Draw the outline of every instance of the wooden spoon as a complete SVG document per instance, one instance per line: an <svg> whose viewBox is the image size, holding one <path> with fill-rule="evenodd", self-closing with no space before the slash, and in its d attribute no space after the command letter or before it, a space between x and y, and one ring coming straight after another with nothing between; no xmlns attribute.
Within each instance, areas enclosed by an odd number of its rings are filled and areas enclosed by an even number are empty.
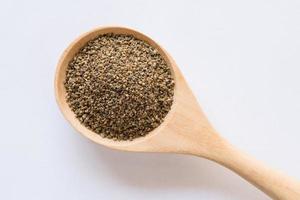
<svg viewBox="0 0 300 200"><path fill-rule="evenodd" d="M57 66L55 81L55 92L57 101L60 108L65 117L75 129L88 138L93 141L111 148L120 150L140 152L168 152L194 155L206 158L216 162L232 170L274 199L295 200L300 200L300 183L295 180L269 168L251 157L238 150L221 137L211 125L202 111L196 99L191 91L173 59L164 49L151 39L145 35L132 29L121 27L101 27L93 30L82 35L73 42L69 46L63 53ZM175 81L174 102L170 111L161 125L144 137L138 138L131 141L115 141L103 138L82 125L71 110L66 101L66 92L64 86L65 75L68 64L77 52L90 40L104 33L128 34L145 41L158 49L168 64L172 69Z"/></svg>

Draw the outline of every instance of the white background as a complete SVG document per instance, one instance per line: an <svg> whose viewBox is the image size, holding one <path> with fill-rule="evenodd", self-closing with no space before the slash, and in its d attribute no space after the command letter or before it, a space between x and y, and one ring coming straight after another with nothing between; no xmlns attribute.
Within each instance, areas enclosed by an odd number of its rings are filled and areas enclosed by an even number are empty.
<svg viewBox="0 0 300 200"><path fill-rule="evenodd" d="M300 179L300 125L300 1L237 1L152 1L103 1L99 0L91 1L32 1L0 0L0 124L0 199L7 200L47 200L140 199L174 199L256 200L269 199L265 195L230 171L209 161L191 156L132 153L114 151L95 144L75 132L62 116L55 101L53 86L55 67L61 53L73 39L82 33L100 25L118 24L135 28L147 34L167 49L177 62L210 120L221 134L235 145L270 165Z"/></svg>

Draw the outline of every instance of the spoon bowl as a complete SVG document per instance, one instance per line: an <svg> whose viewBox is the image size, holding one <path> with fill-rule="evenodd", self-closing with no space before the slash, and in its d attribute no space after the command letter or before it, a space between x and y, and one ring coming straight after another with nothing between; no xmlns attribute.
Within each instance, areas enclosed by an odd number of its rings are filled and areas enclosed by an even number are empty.
<svg viewBox="0 0 300 200"><path fill-rule="evenodd" d="M93 30L82 35L69 45L62 55L57 66L55 78L55 92L57 102L64 116L76 130L89 139L99 144L115 149L127 151L144 152L165 152L178 153L195 155L209 159L218 163L232 170L257 187L274 199L300 199L300 183L295 180L265 166L265 165L237 149L230 144L217 133L207 119L203 112L175 62L164 48L163 48L149 37L135 30L123 27L101 27ZM145 136L137 138L132 141L116 141L102 137L82 125L70 108L66 100L66 91L64 85L67 67L69 63L80 49L89 41L105 33L126 34L131 35L148 43L157 49L165 60L167 64L171 69L175 81L174 98L171 109L165 118L163 123L158 127Z"/></svg>
<svg viewBox="0 0 300 200"><path fill-rule="evenodd" d="M95 29L82 35L73 42L69 46L64 52L60 59L56 72L55 85L56 98L60 108L65 117L75 129L88 138L97 143L115 149L132 151L163 152L161 151L170 152L174 152L173 148L168 148L168 146L172 144L172 142L164 144L163 142L171 139L175 137L177 132L181 130L188 136L188 131L193 125L193 120L188 118L194 113L199 115L200 110L196 100L187 85L182 75L174 61L164 49L149 37L141 33L131 29L122 27L103 27L101 28ZM165 60L167 64L171 69L175 81L174 100L171 109L165 118L163 123L158 127L145 136L137 138L132 141L115 141L110 139L104 138L82 125L68 105L66 98L66 91L64 85L66 70L69 63L80 49L89 41L97 37L98 36L106 33L125 34L129 34L148 43L157 49ZM178 109L180 113L179 117L174 113L178 113ZM177 144L176 149L179 150L178 146ZM185 148L182 149L186 152ZM188 102L184 101L188 99ZM171 130L177 130L175 132Z"/></svg>

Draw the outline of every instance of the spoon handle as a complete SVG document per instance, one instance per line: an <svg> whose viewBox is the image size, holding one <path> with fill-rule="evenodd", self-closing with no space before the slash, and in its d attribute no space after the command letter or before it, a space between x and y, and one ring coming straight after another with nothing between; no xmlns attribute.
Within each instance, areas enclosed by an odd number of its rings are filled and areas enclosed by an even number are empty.
<svg viewBox="0 0 300 200"><path fill-rule="evenodd" d="M215 147L217 147L212 151L212 154L207 156L210 159L230 169L238 174L246 180L254 185L272 198L282 200L300 200L300 183L292 178L285 175L275 170L269 168L262 163L258 161L250 156L242 152L233 146L223 139L221 139Z"/></svg>

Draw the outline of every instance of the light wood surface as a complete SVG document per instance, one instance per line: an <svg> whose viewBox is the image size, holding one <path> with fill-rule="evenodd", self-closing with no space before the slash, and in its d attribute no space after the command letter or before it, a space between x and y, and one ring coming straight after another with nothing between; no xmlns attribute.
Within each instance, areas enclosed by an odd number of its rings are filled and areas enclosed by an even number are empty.
<svg viewBox="0 0 300 200"><path fill-rule="evenodd" d="M91 140L99 144L115 149L127 151L144 152L168 152L194 155L206 158L214 161L232 170L274 199L291 200L300 200L300 183L292 178L282 174L265 166L265 165L237 149L230 144L216 132L207 119L173 59L165 50L150 38L143 34L132 29L121 27L101 27L93 30L82 35L73 42L69 46L63 53L57 66L55 81L55 91L57 102L64 116L76 130ZM88 41L103 33L116 33L131 34L138 38L147 42L158 49L169 65L172 69L175 81L175 85L174 102L170 111L161 125L146 136L132 141L115 141L103 138L85 127L77 120L74 114L70 109L65 99L66 93L63 83L65 79L65 72L68 64L78 50Z"/></svg>

